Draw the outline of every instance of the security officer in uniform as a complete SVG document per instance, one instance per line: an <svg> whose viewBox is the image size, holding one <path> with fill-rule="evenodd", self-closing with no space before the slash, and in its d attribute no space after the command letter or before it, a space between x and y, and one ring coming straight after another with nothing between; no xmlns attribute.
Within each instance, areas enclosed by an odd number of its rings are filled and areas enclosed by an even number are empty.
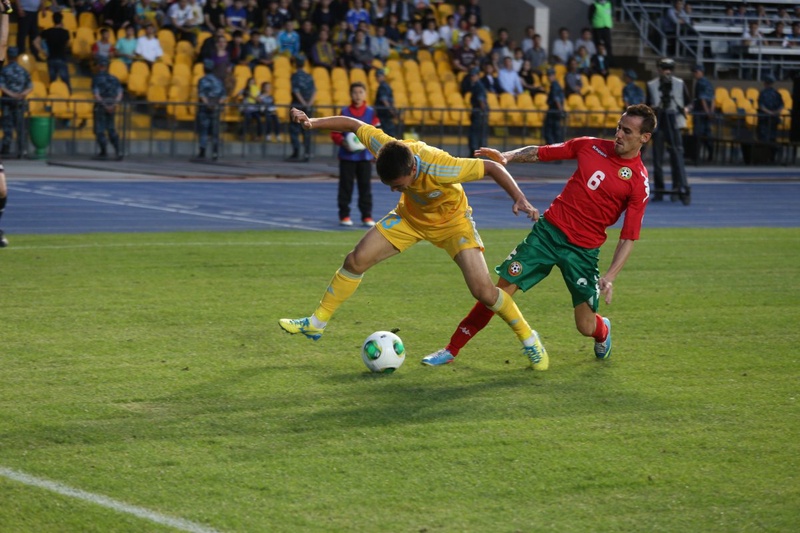
<svg viewBox="0 0 800 533"><path fill-rule="evenodd" d="M564 91L560 84L556 78L556 71L552 68L548 68L546 72L550 83L550 87L547 99L548 109L545 118L543 129L543 134L546 144L556 144L564 141L564 136L562 122L564 113L565 95Z"/></svg>
<svg viewBox="0 0 800 533"><path fill-rule="evenodd" d="M199 150L198 159L205 159L206 151L209 135L212 139L212 160L217 160L218 156L219 137L220 107L226 100L226 92L223 82L213 72L215 66L213 60L207 59L203 63L205 75L198 81L198 95L199 103L197 113L197 123L199 142Z"/></svg>
<svg viewBox="0 0 800 533"><path fill-rule="evenodd" d="M773 162L775 160L779 152L777 145L777 132L781 114L784 108L784 103L780 93L772 86L775 82L775 78L771 73L767 73L764 77L764 88L759 92L758 105L757 138L760 142L773 144L772 151Z"/></svg>
<svg viewBox="0 0 800 533"><path fill-rule="evenodd" d="M304 112L310 117L312 113L312 109L316 96L316 90L314 81L311 75L304 70L305 58L302 54L295 57L296 71L292 75L290 80L292 95L292 107L296 108ZM310 159L311 131L303 128L301 124L292 121L289 126L290 138L292 146L292 153L288 160L295 162L300 161L300 136L302 133L303 139L304 155L302 160L307 163Z"/></svg>
<svg viewBox="0 0 800 533"><path fill-rule="evenodd" d="M712 83L704 76L704 67L698 64L693 67L692 71L695 79L693 105L693 122L694 134L697 138L700 147L705 147L705 156L708 161L713 160L713 145L711 121L713 117L715 92Z"/></svg>
<svg viewBox="0 0 800 533"><path fill-rule="evenodd" d="M0 90L3 94L0 98L0 113L2 113L2 122L3 136L0 154L7 156L10 152L10 147L16 130L16 138L18 150L17 155L21 158L24 154L24 143L23 122L26 102L25 98L33 89L32 81L28 72L16 62L19 55L17 47L9 47L7 51L8 64L0 70Z"/></svg>
<svg viewBox="0 0 800 533"><path fill-rule="evenodd" d="M384 69L377 69L375 72L375 77L379 84L376 95L374 107L381 125L381 128L386 134L396 138L397 134L395 120L397 115L397 111L394 105L393 89L386 80L386 73Z"/></svg>
<svg viewBox="0 0 800 533"><path fill-rule="evenodd" d="M123 154L120 149L119 137L115 129L115 115L116 107L123 97L123 88L118 78L108 72L108 59L101 57L96 60L98 71L92 79L91 88L95 102L93 111L94 125L94 131L100 150L97 158L107 158L107 147L106 132L111 143L114 148L117 159L121 159Z"/></svg>
<svg viewBox="0 0 800 533"><path fill-rule="evenodd" d="M485 85L480 80L479 75L480 71L477 67L473 67L469 72L471 84L470 93L471 112L469 134L469 156L472 157L475 151L480 148L488 145L488 121L489 109Z"/></svg>
<svg viewBox="0 0 800 533"><path fill-rule="evenodd" d="M653 159L655 187L653 201L662 201L664 193L668 193L673 201L679 198L687 206L690 202L690 193L684 163L684 156L681 129L686 128L686 103L688 99L686 86L682 80L671 75L676 64L672 58L663 58L657 62L658 76L647 83L647 103L656 112L658 124L652 136L653 142ZM672 190L665 190L663 170L663 163L665 146L669 151L672 180Z"/></svg>

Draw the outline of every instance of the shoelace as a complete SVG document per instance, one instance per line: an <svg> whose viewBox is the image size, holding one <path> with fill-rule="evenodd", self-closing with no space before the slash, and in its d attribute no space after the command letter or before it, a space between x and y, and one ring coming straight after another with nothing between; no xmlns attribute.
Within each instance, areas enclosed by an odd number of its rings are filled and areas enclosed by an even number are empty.
<svg viewBox="0 0 800 533"><path fill-rule="evenodd" d="M536 346L526 346L522 348L526 356L534 363L539 363L541 360L541 355L539 351Z"/></svg>

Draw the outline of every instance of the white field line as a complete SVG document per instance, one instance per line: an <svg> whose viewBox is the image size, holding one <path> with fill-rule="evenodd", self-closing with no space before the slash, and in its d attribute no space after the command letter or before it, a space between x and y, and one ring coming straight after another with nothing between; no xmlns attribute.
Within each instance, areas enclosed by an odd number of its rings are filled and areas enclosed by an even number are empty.
<svg viewBox="0 0 800 533"><path fill-rule="evenodd" d="M191 210L167 207L162 207L146 204L97 198L90 195L57 193L19 187L8 187L11 190L46 196L77 200L144 209L209 218L274 226L293 229L298 229L329 232L334 230L330 230L295 224L289 224L266 220L235 216L207 213L203 213Z"/></svg>
<svg viewBox="0 0 800 533"><path fill-rule="evenodd" d="M119 512L132 515L159 524L192 533L219 533L218 530L186 520L167 516L145 508L124 503L102 495L88 492L59 483L51 481L6 468L0 467L0 476L30 486L45 489L61 495L89 502Z"/></svg>
<svg viewBox="0 0 800 533"><path fill-rule="evenodd" d="M10 247L2 253L18 250L44 250L51 249L55 250L64 249L93 249L118 248L182 247L213 247L226 246L265 247L279 246L300 247L310 246L314 247L329 246L340 246L344 249L352 247L352 243L348 244L344 244L335 242L307 242L303 243L289 242L280 242L260 241L258 242L153 242L131 243L97 243L66 245L23 245Z"/></svg>

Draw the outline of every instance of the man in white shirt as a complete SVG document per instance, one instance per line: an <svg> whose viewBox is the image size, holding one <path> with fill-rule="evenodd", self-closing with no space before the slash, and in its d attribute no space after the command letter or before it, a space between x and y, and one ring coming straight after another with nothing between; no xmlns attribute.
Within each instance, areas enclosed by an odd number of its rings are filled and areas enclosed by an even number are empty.
<svg viewBox="0 0 800 533"><path fill-rule="evenodd" d="M138 38L135 52L136 56L140 57L152 65L155 62L163 55L163 51L156 35L155 28L151 23L145 27L146 34Z"/></svg>
<svg viewBox="0 0 800 533"><path fill-rule="evenodd" d="M516 97L523 92L523 89L519 75L513 68L513 59L510 57L505 57L503 61L503 68L500 69L498 75L498 81L503 92L509 93Z"/></svg>
<svg viewBox="0 0 800 533"><path fill-rule="evenodd" d="M190 41L194 46L197 37L195 31L201 21L195 19L195 12L192 4L187 0L179 0L170 6L168 13L169 20L179 40L185 40Z"/></svg>
<svg viewBox="0 0 800 533"><path fill-rule="evenodd" d="M583 28L581 32L581 37L575 41L574 46L574 50L579 50L581 46L585 47L590 57L597 54L597 49L592 37L592 32L590 28Z"/></svg>
<svg viewBox="0 0 800 533"><path fill-rule="evenodd" d="M566 65L570 58L574 57L574 46L572 42L569 38L569 30L565 27L561 27L559 30L559 38L554 41L551 51L552 56L560 63Z"/></svg>

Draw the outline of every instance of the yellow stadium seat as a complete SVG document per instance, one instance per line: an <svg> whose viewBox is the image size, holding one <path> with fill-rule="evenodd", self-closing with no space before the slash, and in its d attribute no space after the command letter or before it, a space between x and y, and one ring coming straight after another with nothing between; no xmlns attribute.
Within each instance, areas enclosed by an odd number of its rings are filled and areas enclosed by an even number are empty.
<svg viewBox="0 0 800 533"><path fill-rule="evenodd" d="M48 10L42 9L38 11L38 26L40 31L51 28L54 25L52 17L52 12Z"/></svg>
<svg viewBox="0 0 800 533"><path fill-rule="evenodd" d="M727 101L727 100L731 99L728 89L724 87L715 87L715 103L717 108L721 108L723 102Z"/></svg>
<svg viewBox="0 0 800 533"><path fill-rule="evenodd" d="M176 85L187 86L191 83L192 75L191 68L185 64L181 63L176 63L173 67L171 81L171 85Z"/></svg>
<svg viewBox="0 0 800 533"><path fill-rule="evenodd" d="M485 54L489 54L493 46L493 41L490 33L487 29L483 28L477 28L477 34L481 41L482 45L482 52Z"/></svg>
<svg viewBox="0 0 800 533"><path fill-rule="evenodd" d="M98 28L97 19L93 12L82 12L78 18L78 27L83 27L88 28L94 30Z"/></svg>
<svg viewBox="0 0 800 533"><path fill-rule="evenodd" d="M273 60L273 70L276 75L279 71L292 72L292 67L291 62L288 57L281 55L276 55Z"/></svg>
<svg viewBox="0 0 800 533"><path fill-rule="evenodd" d="M621 95L624 85L620 77L614 74L609 74L606 79L606 85L613 96L617 96Z"/></svg>
<svg viewBox="0 0 800 533"><path fill-rule="evenodd" d="M66 98L70 96L70 92L69 88L66 83L60 80L56 80L51 82L48 88L48 93L50 97L57 98Z"/></svg>
<svg viewBox="0 0 800 533"><path fill-rule="evenodd" d="M196 44L195 50L195 54L199 54L201 48L206 39L211 37L214 35L210 32L204 30L199 32Z"/></svg>
<svg viewBox="0 0 800 533"><path fill-rule="evenodd" d="M257 65L254 70L254 76L256 80L260 87L264 82L272 82L272 73L268 66L262 65Z"/></svg>
<svg viewBox="0 0 800 533"><path fill-rule="evenodd" d="M433 55L429 50L425 49L419 49L417 53L417 60L419 63L428 62L433 62Z"/></svg>
<svg viewBox="0 0 800 533"><path fill-rule="evenodd" d="M74 37L71 41L70 48L73 56L79 59L86 59L92 56L92 46L95 42L95 32L91 28L81 27L76 30Z"/></svg>
<svg viewBox="0 0 800 533"><path fill-rule="evenodd" d="M505 113L505 124L512 126L521 126L523 123L523 118L521 113L519 112L516 100L512 94L508 93L502 93L499 98L499 105Z"/></svg>
<svg viewBox="0 0 800 533"><path fill-rule="evenodd" d="M175 51L176 42L174 33L170 30L166 29L162 29L157 32L157 37L161 46L164 56L172 57L174 55Z"/></svg>
<svg viewBox="0 0 800 533"><path fill-rule="evenodd" d="M145 96L149 82L150 74L150 69L147 63L143 61L134 61L129 72L128 83L128 91L135 96L140 97Z"/></svg>
<svg viewBox="0 0 800 533"><path fill-rule="evenodd" d="M234 66L233 73L234 77L237 78L243 77L246 79L252 76L252 71L249 65L238 64Z"/></svg>
<svg viewBox="0 0 800 533"><path fill-rule="evenodd" d="M195 53L194 46L189 41L181 40L176 43L175 54L185 54L193 58Z"/></svg>
<svg viewBox="0 0 800 533"><path fill-rule="evenodd" d="M65 10L61 10L60 12L63 16L62 23L65 29L73 33L77 30L78 26L77 18L73 12Z"/></svg>
<svg viewBox="0 0 800 533"><path fill-rule="evenodd" d="M730 96L732 100L739 102L737 101L743 100L746 98L743 89L739 87L734 87L730 89Z"/></svg>
<svg viewBox="0 0 800 533"><path fill-rule="evenodd" d="M162 63L156 63L152 65L148 86L157 85L165 87L169 86L172 78L172 74L168 66Z"/></svg>
<svg viewBox="0 0 800 533"><path fill-rule="evenodd" d="M793 106L793 102L791 94L788 90L784 88L780 88L778 91L782 98L784 103L785 110L792 110Z"/></svg>
<svg viewBox="0 0 800 533"><path fill-rule="evenodd" d="M113 59L109 64L109 73L117 77L121 84L126 85L128 81L129 73L127 65L120 59Z"/></svg>
<svg viewBox="0 0 800 533"><path fill-rule="evenodd" d="M745 95L747 99L754 103L758 102L759 95L759 91L757 88L751 87L745 91Z"/></svg>
<svg viewBox="0 0 800 533"><path fill-rule="evenodd" d="M201 77L205 74L204 70L204 66L202 62L199 62L194 64L192 68L192 74L193 78L196 77Z"/></svg>
<svg viewBox="0 0 800 533"><path fill-rule="evenodd" d="M351 68L349 79L350 83L360 82L366 84L368 83L368 79L366 73L363 69L359 68Z"/></svg>

